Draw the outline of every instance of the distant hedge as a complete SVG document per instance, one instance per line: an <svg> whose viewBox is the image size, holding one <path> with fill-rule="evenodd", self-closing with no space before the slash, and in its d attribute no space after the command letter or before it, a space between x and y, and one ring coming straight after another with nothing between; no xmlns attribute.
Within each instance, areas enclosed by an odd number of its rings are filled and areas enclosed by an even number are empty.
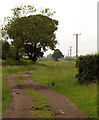
<svg viewBox="0 0 99 120"><path fill-rule="evenodd" d="M78 70L77 74L76 75L76 79L77 77L78 83L80 83L82 86L83 84L87 85L91 83L96 83L99 78L99 54L95 54L97 55L91 55L81 56L76 59L76 66Z"/></svg>

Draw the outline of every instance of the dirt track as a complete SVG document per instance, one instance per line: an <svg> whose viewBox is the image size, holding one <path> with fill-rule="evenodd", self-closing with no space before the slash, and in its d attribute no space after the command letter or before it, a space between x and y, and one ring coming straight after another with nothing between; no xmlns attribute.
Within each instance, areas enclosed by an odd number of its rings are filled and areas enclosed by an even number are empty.
<svg viewBox="0 0 99 120"><path fill-rule="evenodd" d="M10 87L12 97L13 97L11 106L8 108L3 117L4 118L30 118L31 117L29 113L26 111L30 109L28 108L30 108L32 103L30 97L25 93L23 89L16 89L17 84L15 80L16 74L13 74L7 78L8 83Z"/></svg>
<svg viewBox="0 0 99 120"><path fill-rule="evenodd" d="M22 80L25 82L29 83L28 88L32 88L39 91L48 99L50 106L55 114L56 118L85 118L85 115L81 113L81 110L73 103L66 97L65 96L58 93L45 86L43 86L39 84L32 80L31 81L30 74L33 72L28 72L22 76L21 79ZM24 86L17 86L16 81L15 83L15 78L16 74L14 74L10 76L7 79L7 80L11 90L11 95L12 93L13 98L11 106L8 108L3 117L4 118L30 118L34 116L32 114L32 116L27 112L31 107L32 102L29 96L25 93L24 88ZM16 93L18 94L15 94Z"/></svg>

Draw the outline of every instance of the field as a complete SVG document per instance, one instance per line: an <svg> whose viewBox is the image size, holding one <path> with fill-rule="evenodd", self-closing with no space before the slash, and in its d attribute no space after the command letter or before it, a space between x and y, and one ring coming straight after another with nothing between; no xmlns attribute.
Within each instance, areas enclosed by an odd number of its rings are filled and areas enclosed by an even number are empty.
<svg viewBox="0 0 99 120"><path fill-rule="evenodd" d="M67 61L56 61L58 62L50 61L44 61L28 66L10 66L4 67L3 65L3 76L2 74L3 82L3 112L8 107L11 102L11 97L9 93L9 88L5 80L6 77L10 74L14 73L18 71L35 71L31 74L31 78L41 84L48 86L52 89L60 93L65 95L79 107L88 115L93 118L96 118L97 116L97 86L96 84L92 84L88 86L81 86L78 84L77 83L77 79L76 81L75 75L77 71L77 70L75 67L75 62L71 63L70 63Z"/></svg>

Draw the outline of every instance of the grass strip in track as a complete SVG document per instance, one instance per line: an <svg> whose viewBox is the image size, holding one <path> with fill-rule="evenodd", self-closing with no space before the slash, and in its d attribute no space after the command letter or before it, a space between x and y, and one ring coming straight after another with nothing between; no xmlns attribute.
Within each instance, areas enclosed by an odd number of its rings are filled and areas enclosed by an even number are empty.
<svg viewBox="0 0 99 120"><path fill-rule="evenodd" d="M31 114L32 112L34 116L35 114L36 118L53 118L54 116L53 112L52 112L47 100L46 99L40 92L32 89L26 89L26 92L31 96L33 105L32 106L33 110L30 110Z"/></svg>
<svg viewBox="0 0 99 120"><path fill-rule="evenodd" d="M29 112L32 114L34 114L32 115L36 118L53 118L54 116L54 114L51 109L47 100L39 91L35 90L34 91L31 87L30 89L25 89L26 93L30 96L32 100L32 104L31 109ZM23 81L18 79L17 82L19 85L28 86L29 84Z"/></svg>

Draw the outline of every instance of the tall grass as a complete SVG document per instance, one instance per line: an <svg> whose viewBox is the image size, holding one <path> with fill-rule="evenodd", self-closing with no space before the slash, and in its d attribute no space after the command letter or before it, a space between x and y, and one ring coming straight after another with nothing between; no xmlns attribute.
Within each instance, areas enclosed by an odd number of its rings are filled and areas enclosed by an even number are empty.
<svg viewBox="0 0 99 120"><path fill-rule="evenodd" d="M76 81L75 75L77 71L74 63L70 63L66 61L60 61L56 62L52 61L51 62L47 61L48 62L40 62L41 66L40 64L32 75L31 74L32 79L33 79L40 83L44 85L50 86L51 88L52 89L60 93L65 95L69 98L89 116L93 118L97 118L97 85L95 84L91 84L88 86L82 86L78 84L77 83L77 79ZM53 83L55 84L53 87Z"/></svg>

